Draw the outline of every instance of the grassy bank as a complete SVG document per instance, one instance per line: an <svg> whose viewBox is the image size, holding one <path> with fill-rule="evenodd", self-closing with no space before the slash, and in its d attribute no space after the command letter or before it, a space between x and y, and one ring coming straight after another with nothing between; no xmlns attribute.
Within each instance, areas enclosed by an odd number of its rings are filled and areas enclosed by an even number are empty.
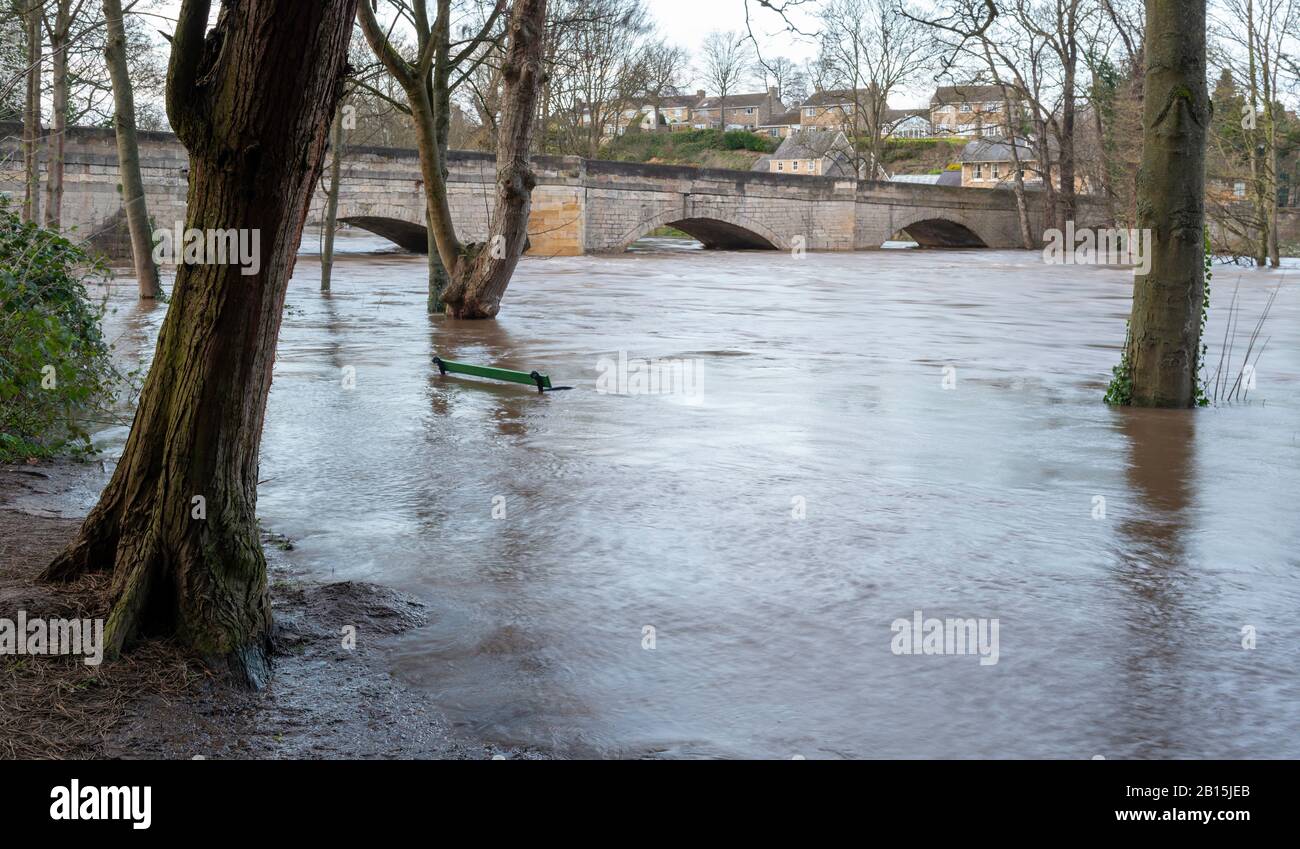
<svg viewBox="0 0 1300 849"><path fill-rule="evenodd" d="M679 165L737 170L749 170L761 156L774 152L780 141L749 132L735 131L724 133L719 130L693 130L684 132L662 133L632 132L619 137L603 148L600 153L601 158L619 161Z"/></svg>

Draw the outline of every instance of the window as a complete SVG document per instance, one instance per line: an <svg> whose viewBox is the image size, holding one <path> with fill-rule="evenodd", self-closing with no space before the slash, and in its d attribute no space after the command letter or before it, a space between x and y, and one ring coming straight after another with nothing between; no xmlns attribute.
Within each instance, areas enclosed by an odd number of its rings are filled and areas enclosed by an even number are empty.
<svg viewBox="0 0 1300 849"><path fill-rule="evenodd" d="M991 167L991 178L995 180L999 179L999 165L995 162Z"/></svg>
<svg viewBox="0 0 1300 849"><path fill-rule="evenodd" d="M747 115L752 115L755 111L753 107L749 107L745 110Z"/></svg>
<svg viewBox="0 0 1300 849"><path fill-rule="evenodd" d="M982 163L974 163L973 180L983 180L983 167Z"/></svg>
<svg viewBox="0 0 1300 849"><path fill-rule="evenodd" d="M784 163L779 161L776 164L776 171L780 172L784 170Z"/></svg>
<svg viewBox="0 0 1300 849"><path fill-rule="evenodd" d="M816 117L816 108L806 108L804 111L805 117L812 118Z"/></svg>
<svg viewBox="0 0 1300 849"><path fill-rule="evenodd" d="M1246 183L1243 181L1235 181L1233 193L1235 197L1242 198L1246 197Z"/></svg>
<svg viewBox="0 0 1300 849"><path fill-rule="evenodd" d="M972 111L971 104L969 103L962 103L959 110L963 113L968 113Z"/></svg>
<svg viewBox="0 0 1300 849"><path fill-rule="evenodd" d="M985 103L985 111L990 112L1000 112L1002 104L995 102Z"/></svg>
<svg viewBox="0 0 1300 849"><path fill-rule="evenodd" d="M800 167L800 160L794 160L792 164L792 171L799 171Z"/></svg>

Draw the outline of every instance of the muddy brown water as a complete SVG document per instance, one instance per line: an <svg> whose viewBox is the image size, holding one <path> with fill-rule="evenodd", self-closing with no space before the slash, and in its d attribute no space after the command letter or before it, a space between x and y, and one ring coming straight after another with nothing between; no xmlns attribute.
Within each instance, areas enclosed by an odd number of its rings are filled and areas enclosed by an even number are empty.
<svg viewBox="0 0 1300 849"><path fill-rule="evenodd" d="M386 251L370 237L343 238L332 294L319 294L315 258L303 255L290 290L263 442L259 512L266 527L294 539L293 565L323 580L371 581L411 593L429 604L431 624L404 637L388 659L399 678L423 693L467 736L575 755L721 757L1300 757L1300 303L1296 262L1265 330L1270 339L1248 404L1189 412L1115 411L1100 402L1126 321L1132 279L1125 270L1048 266L1030 252L901 250L851 254L708 253L656 239L623 256L525 260L496 322L466 323L424 316L423 258ZM922 617L998 620L997 664L973 654L895 654L894 621ZM597 391L599 376L620 355L698 366L698 393L621 396ZM147 363L164 311L135 304L128 282L115 287L107 327L124 362ZM550 394L437 374L431 356L541 371L574 390ZM1246 326L1281 275L1219 267L1208 341L1216 359L1230 292L1239 277ZM111 455L126 429L106 426L98 438Z"/></svg>

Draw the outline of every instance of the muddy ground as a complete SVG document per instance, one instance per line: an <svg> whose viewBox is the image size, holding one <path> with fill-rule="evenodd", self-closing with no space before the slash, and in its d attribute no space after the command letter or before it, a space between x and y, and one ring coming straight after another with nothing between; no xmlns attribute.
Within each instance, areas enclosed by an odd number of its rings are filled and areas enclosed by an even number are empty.
<svg viewBox="0 0 1300 849"><path fill-rule="evenodd" d="M384 587L350 582L322 584L295 573L278 554L292 542L264 532L275 623L274 678L265 690L254 693L232 687L174 645L156 639L137 644L119 660L90 668L78 657L0 656L0 758L74 758L225 759L288 758L372 759L451 758L543 758L546 754L460 739L438 711L433 695L406 687L389 674L384 654L391 637L427 623L429 612L420 602ZM40 570L72 536L107 478L104 465L63 462L0 467L0 618L16 619L19 609L30 617L93 618L107 615L106 577L94 575L69 586L51 586L36 580ZM340 622L356 627L356 648L344 648Z"/></svg>

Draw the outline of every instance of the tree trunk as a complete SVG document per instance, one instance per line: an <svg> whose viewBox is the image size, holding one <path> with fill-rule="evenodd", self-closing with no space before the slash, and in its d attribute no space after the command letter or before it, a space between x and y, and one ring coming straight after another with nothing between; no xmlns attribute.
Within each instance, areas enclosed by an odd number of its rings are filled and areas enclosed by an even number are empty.
<svg viewBox="0 0 1300 849"><path fill-rule="evenodd" d="M331 128L330 139L330 147L331 159L329 171L322 251L320 259L321 265L321 276L320 289L323 293L330 291L334 252L334 246L340 185L342 154L342 108L338 108L335 113Z"/></svg>
<svg viewBox="0 0 1300 849"><path fill-rule="evenodd" d="M1190 408L1196 401L1204 275L1204 178L1205 140L1211 109L1206 83L1206 0L1147 0L1146 91L1144 106L1144 149L1138 184L1138 227L1152 231L1152 260L1150 273L1135 279L1129 354L1131 359L1132 403L1136 406Z"/></svg>
<svg viewBox="0 0 1300 849"><path fill-rule="evenodd" d="M107 29L105 57L110 74L114 100L114 124L117 147L123 206L127 220L140 299L152 299L162 295L158 271L153 259L149 217L140 166L132 85L129 75L125 45L125 31L121 0L102 0Z"/></svg>
<svg viewBox="0 0 1300 849"><path fill-rule="evenodd" d="M39 151L42 111L42 81L41 74L43 55L41 16L43 0L30 0L27 6L25 19L27 42L27 85L24 112L23 146L24 154L24 187L23 220L29 222L38 222L40 215L39 178L40 174Z"/></svg>
<svg viewBox="0 0 1300 849"><path fill-rule="evenodd" d="M1077 66L1077 58L1070 56L1065 63L1064 81L1062 87L1062 101L1059 142L1060 172L1060 221L1065 222L1075 221L1076 215L1076 194L1075 127L1076 107L1074 91Z"/></svg>
<svg viewBox="0 0 1300 849"><path fill-rule="evenodd" d="M1244 134L1248 148L1248 157L1255 211L1257 240L1254 244L1254 258L1258 267L1266 266L1268 238L1268 215L1265 203L1265 180L1259 160L1260 143L1257 123L1260 97L1259 93L1253 0L1247 0L1247 46L1251 117L1256 121Z"/></svg>
<svg viewBox="0 0 1300 849"><path fill-rule="evenodd" d="M1280 233L1278 227L1278 159L1276 108L1276 94L1273 83L1275 78L1272 62L1277 61L1265 51L1262 64L1265 103L1264 118L1265 122L1264 133L1266 198L1266 217L1264 223L1269 263L1272 268L1280 268Z"/></svg>
<svg viewBox="0 0 1300 849"><path fill-rule="evenodd" d="M54 26L50 34L52 77L52 110L51 131L47 146L47 163L46 204L44 218L46 227L57 229L61 226L61 209L64 190L65 139L69 103L68 37L71 24L71 0L58 0Z"/></svg>
<svg viewBox="0 0 1300 849"><path fill-rule="evenodd" d="M1059 174L1059 169L1054 172L1051 150L1047 140L1047 122L1035 118L1035 144L1038 163L1043 176L1044 194L1044 229L1064 229L1064 222L1059 220L1058 196L1056 178Z"/></svg>
<svg viewBox="0 0 1300 849"><path fill-rule="evenodd" d="M536 183L529 159L535 123L536 105L544 73L542 60L544 44L547 0L516 0L508 27L509 44L502 73L504 86L498 145L496 201L487 243L452 269L452 280L442 297L450 315L457 318L492 318L498 313L501 300L526 245L532 191Z"/></svg>
<svg viewBox="0 0 1300 849"><path fill-rule="evenodd" d="M108 486L75 539L43 573L49 579L69 579L89 570L111 567L113 602L105 634L105 652L112 657L136 635L164 632L208 659L224 659L237 680L258 687L269 674L270 603L256 517L259 447L283 305L312 191L320 179L330 119L341 96L350 31L358 0L225 2L213 32L206 33L210 0L185 0L179 12L168 77L167 104L170 121L190 155L187 227L202 230L235 228L259 235L258 270L229 264L180 264L173 295L126 447Z"/></svg>
<svg viewBox="0 0 1300 849"><path fill-rule="evenodd" d="M1012 101L1003 87L1003 106L1006 119L1007 136L1012 162L1013 192L1017 209L1017 217L1023 248L1027 250L1034 248L1030 217L1024 184L1022 162L1019 154L1018 141L1019 137L1015 125L1018 120L1018 113L1012 113Z"/></svg>

